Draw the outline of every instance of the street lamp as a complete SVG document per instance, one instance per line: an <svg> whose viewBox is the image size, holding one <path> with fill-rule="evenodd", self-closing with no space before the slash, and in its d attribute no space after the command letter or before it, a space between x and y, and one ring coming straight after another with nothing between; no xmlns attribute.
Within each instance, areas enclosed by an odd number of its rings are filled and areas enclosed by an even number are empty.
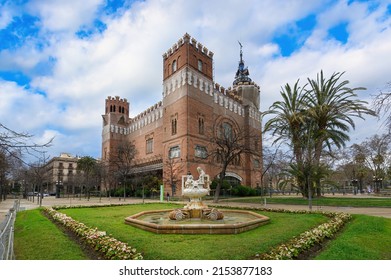
<svg viewBox="0 0 391 280"><path fill-rule="evenodd" d="M356 195L358 191L358 186L357 188L358 184L358 180L354 178L353 178L351 182L352 182L353 190L354 195Z"/></svg>
<svg viewBox="0 0 391 280"><path fill-rule="evenodd" d="M59 180L55 182L56 184L56 198L60 198L60 190L63 184L64 183L60 180Z"/></svg>
<svg viewBox="0 0 391 280"><path fill-rule="evenodd" d="M384 179L380 178L376 177L378 176L373 176L373 180L375 188L375 192L378 193L380 190L381 185L382 187L382 180ZM380 188L379 186L380 183Z"/></svg>

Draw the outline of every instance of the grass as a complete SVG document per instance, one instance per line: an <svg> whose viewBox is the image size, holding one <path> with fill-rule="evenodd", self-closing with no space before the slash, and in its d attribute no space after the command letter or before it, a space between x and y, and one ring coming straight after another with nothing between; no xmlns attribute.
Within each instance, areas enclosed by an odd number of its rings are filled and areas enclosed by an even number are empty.
<svg viewBox="0 0 391 280"><path fill-rule="evenodd" d="M338 237L329 243L326 247L316 258L318 260L386 260L391 260L391 219L379 217L373 217L362 215L354 215L352 220Z"/></svg>
<svg viewBox="0 0 391 280"><path fill-rule="evenodd" d="M322 197L318 198L314 198L311 203L315 206L327 206L350 207L391 207L391 198L364 198L356 197L352 198L336 197ZM267 197L266 198L267 204L279 204L302 205L308 205L308 200L301 197ZM263 203L263 200L265 197L247 197L249 198L228 199L223 201L235 202L248 203Z"/></svg>
<svg viewBox="0 0 391 280"><path fill-rule="evenodd" d="M306 230L326 221L327 218L319 214L298 214L276 213L271 212L263 213L271 218L271 222L254 230L235 235L188 235L166 234L156 234L138 229L124 223L124 218L128 216L145 210L175 208L179 206L175 205L161 204L146 205L117 206L98 208L86 208L64 209L60 211L65 213L73 218L90 226L94 226L112 235L119 240L126 242L143 254L145 259L154 260L187 260L194 259L198 260L215 259L219 260L224 259L249 259L257 253L261 253L266 251L271 247L288 240Z"/></svg>
<svg viewBox="0 0 391 280"><path fill-rule="evenodd" d="M310 228L326 221L325 217L319 214L293 214L270 212L266 213L255 211L271 217L271 222L254 230L236 235L192 235L156 234L138 229L124 223L124 217L146 210L176 208L177 204L146 204L91 208L82 208L64 209L60 211L77 220L111 234L116 238L129 244L143 254L145 259L155 260L228 259L249 259L257 253L265 252L271 247L286 241ZM331 260L357 259L370 260L391 259L391 219L361 215L354 215L354 217L337 237L328 243L325 248L316 258L320 260L326 259ZM42 214L39 210L19 211L15 226L15 247L16 259L67 260L87 259L78 245L71 240Z"/></svg>
<svg viewBox="0 0 391 280"><path fill-rule="evenodd" d="M271 222L254 230L235 235L197 235L157 234L138 229L124 223L124 218L142 211L157 209L177 208L179 205L158 204L150 205L115 206L104 208L85 208L63 209L62 212L81 222L89 226L93 226L105 231L119 240L126 242L143 254L145 259L166 260L187 260L194 259L198 260L211 259L249 259L257 253L266 251L270 247L290 239L294 236L327 220L324 216L317 214L300 215L294 214L272 213L263 213L271 218Z"/></svg>
<svg viewBox="0 0 391 280"><path fill-rule="evenodd" d="M16 259L21 260L83 260L88 259L79 246L79 245L69 239L67 235L65 234L43 215L39 209L24 211L18 212L15 224L14 249Z"/></svg>

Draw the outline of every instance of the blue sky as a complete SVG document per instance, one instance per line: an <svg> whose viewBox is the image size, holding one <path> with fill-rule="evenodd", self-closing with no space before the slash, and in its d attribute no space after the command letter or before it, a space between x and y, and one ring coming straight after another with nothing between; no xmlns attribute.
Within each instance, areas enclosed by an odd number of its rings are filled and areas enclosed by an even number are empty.
<svg viewBox="0 0 391 280"><path fill-rule="evenodd" d="M232 85L239 57L238 40L243 44L244 59L250 71L250 76L261 88L261 110L265 110L275 101L279 99L280 88L287 83L293 83L298 79L304 82L307 77L314 78L321 69L328 77L334 72L346 72L343 77L350 81L351 88L361 86L368 89L359 93L360 98L371 102L371 95L378 93L391 79L391 1L357 1L337 0L313 1L245 0L241 1L219 0L212 1L170 0L129 1L125 0L0 0L0 123L18 131L28 132L34 135L34 141L41 143L55 136L54 144L48 151L48 156L55 156L62 152L100 157L102 116L105 97L118 95L127 98L131 104L131 117L136 115L162 99L162 55L187 32L214 53L214 81L226 87ZM356 130L351 133L352 141L362 141L367 137L383 131L375 118L369 118L365 121L357 121Z"/></svg>

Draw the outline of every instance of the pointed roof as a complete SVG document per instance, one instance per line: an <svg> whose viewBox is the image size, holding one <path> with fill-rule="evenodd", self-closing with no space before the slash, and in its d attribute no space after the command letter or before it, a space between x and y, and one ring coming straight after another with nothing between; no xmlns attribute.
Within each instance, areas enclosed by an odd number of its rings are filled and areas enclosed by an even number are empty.
<svg viewBox="0 0 391 280"><path fill-rule="evenodd" d="M246 68L244 63L243 56L242 45L238 40L238 42L240 46L240 59L237 72L236 71L235 79L233 83L233 85L238 85L239 83L246 82L250 82L252 81L250 77L249 76L249 71L247 67Z"/></svg>

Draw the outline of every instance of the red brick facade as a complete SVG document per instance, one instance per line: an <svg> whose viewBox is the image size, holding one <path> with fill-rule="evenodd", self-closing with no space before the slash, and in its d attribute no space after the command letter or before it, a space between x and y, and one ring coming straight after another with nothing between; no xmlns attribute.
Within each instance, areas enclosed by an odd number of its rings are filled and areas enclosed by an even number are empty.
<svg viewBox="0 0 391 280"><path fill-rule="evenodd" d="M215 147L211 140L216 133L217 127L224 122L229 123L234 129L239 128L245 131L248 135L256 133L256 138L248 137L245 144L258 151L258 155L250 154L243 154L238 162L229 166L227 176L238 179L242 184L255 187L260 184L262 165L261 115L259 109L260 88L246 76L242 79L238 78L234 81L233 86L226 89L213 81L213 53L186 33L179 41L163 55L163 100L149 108L134 118L129 118L129 104L126 99L107 97L106 102L106 109L103 118L102 145L102 161L110 162L110 152L122 141L132 141L138 150L134 163L134 173L140 173L155 170L160 170L163 177L166 192L173 193L172 183L176 185L175 195L181 195L181 176L190 172L197 178L196 168L200 165L211 178L215 178L221 171L221 165L215 158L208 156Z"/></svg>

